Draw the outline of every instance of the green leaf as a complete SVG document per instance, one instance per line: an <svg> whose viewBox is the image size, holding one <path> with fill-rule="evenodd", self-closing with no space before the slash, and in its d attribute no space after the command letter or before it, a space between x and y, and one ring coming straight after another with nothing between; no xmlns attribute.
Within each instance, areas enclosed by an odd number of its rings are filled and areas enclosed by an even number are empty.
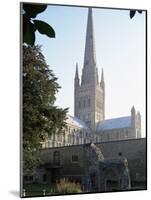
<svg viewBox="0 0 151 200"><path fill-rule="evenodd" d="M42 34L44 34L48 36L49 37L53 37L54 38L55 36L55 32L53 28L48 24L45 22L38 20L33 20L35 24L35 28Z"/></svg>
<svg viewBox="0 0 151 200"><path fill-rule="evenodd" d="M136 10L131 10L130 13L130 18L132 19L134 16L136 12Z"/></svg>
<svg viewBox="0 0 151 200"><path fill-rule="evenodd" d="M23 17L23 43L25 43L29 45L33 46L35 41L35 28L33 23L31 23L29 19L25 17Z"/></svg>
<svg viewBox="0 0 151 200"><path fill-rule="evenodd" d="M35 18L37 15L38 14L44 11L47 7L47 5L39 5L35 4L34 6L34 4L30 4L24 3L23 5L23 9L26 13L27 16L33 18Z"/></svg>

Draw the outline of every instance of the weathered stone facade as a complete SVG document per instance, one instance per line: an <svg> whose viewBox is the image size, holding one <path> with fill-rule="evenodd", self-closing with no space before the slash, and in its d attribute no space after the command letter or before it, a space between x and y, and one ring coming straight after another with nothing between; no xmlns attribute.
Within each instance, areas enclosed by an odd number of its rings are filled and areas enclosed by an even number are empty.
<svg viewBox="0 0 151 200"><path fill-rule="evenodd" d="M69 146L43 149L40 154L41 162L39 167L37 171L33 173L34 180L33 178L32 182L45 183L54 183L57 179L66 178L79 182L82 186L84 191L101 191L99 192L108 191L120 190L139 189L146 189L146 138L136 139L116 141L96 143L93 148L92 143L80 145L75 145Z"/></svg>

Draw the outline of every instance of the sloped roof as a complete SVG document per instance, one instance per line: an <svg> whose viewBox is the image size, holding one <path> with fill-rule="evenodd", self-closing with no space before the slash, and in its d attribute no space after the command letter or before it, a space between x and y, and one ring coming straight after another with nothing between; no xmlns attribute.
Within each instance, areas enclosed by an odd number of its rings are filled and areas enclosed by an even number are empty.
<svg viewBox="0 0 151 200"><path fill-rule="evenodd" d="M98 123L96 130L97 131L105 130L118 129L122 128L131 127L131 116L128 116L124 117L116 118L104 120Z"/></svg>
<svg viewBox="0 0 151 200"><path fill-rule="evenodd" d="M87 127L86 123L79 119L79 118L68 115L66 121L67 123L72 125L77 126L80 128L83 128L88 129L88 125Z"/></svg>

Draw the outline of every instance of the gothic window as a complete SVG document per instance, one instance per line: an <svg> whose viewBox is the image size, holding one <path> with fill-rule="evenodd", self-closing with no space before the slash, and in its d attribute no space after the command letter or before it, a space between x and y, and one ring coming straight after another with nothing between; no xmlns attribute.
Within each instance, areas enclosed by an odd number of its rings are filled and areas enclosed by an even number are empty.
<svg viewBox="0 0 151 200"><path fill-rule="evenodd" d="M72 136L72 144L74 144L75 143L74 138L74 133Z"/></svg>
<svg viewBox="0 0 151 200"><path fill-rule="evenodd" d="M76 144L79 144L79 136L77 136L76 139Z"/></svg>
<svg viewBox="0 0 151 200"><path fill-rule="evenodd" d="M88 107L90 107L91 106L90 97L88 100Z"/></svg>
<svg viewBox="0 0 151 200"><path fill-rule="evenodd" d="M55 151L53 154L53 163L59 165L60 163L60 152L59 151Z"/></svg>
<svg viewBox="0 0 151 200"><path fill-rule="evenodd" d="M87 121L86 123L88 126L89 128L91 124L91 121Z"/></svg>
<svg viewBox="0 0 151 200"><path fill-rule="evenodd" d="M78 162L79 160L78 155L72 155L72 157L71 161L74 162Z"/></svg>
<svg viewBox="0 0 151 200"><path fill-rule="evenodd" d="M71 144L71 135L69 133L68 138L68 143Z"/></svg>
<svg viewBox="0 0 151 200"><path fill-rule="evenodd" d="M82 131L80 131L80 137L82 137Z"/></svg>
<svg viewBox="0 0 151 200"><path fill-rule="evenodd" d="M79 100L79 108L81 108L81 102Z"/></svg>
<svg viewBox="0 0 151 200"><path fill-rule="evenodd" d="M83 106L85 109L85 100L83 100Z"/></svg>

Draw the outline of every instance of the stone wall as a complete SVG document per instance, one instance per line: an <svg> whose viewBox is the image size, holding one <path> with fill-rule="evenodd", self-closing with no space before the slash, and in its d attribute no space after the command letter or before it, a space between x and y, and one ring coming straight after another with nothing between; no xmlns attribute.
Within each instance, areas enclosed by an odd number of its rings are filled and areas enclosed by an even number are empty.
<svg viewBox="0 0 151 200"><path fill-rule="evenodd" d="M124 157L127 158L128 164L129 169L132 182L133 182L132 185L137 185L137 181L138 182L143 184L146 183L146 140L147 139L144 138L140 139L136 139L126 140L116 141L106 142L96 143L96 144L101 150L105 159L116 159L120 157ZM56 151L59 152L59 163L61 174L61 176L66 177L66 176L70 177L75 176L82 176L88 168L87 149L88 144L84 144L86 145L78 145L62 147L43 149L40 156L41 158L41 164L47 164L53 166L54 164L54 154Z"/></svg>

